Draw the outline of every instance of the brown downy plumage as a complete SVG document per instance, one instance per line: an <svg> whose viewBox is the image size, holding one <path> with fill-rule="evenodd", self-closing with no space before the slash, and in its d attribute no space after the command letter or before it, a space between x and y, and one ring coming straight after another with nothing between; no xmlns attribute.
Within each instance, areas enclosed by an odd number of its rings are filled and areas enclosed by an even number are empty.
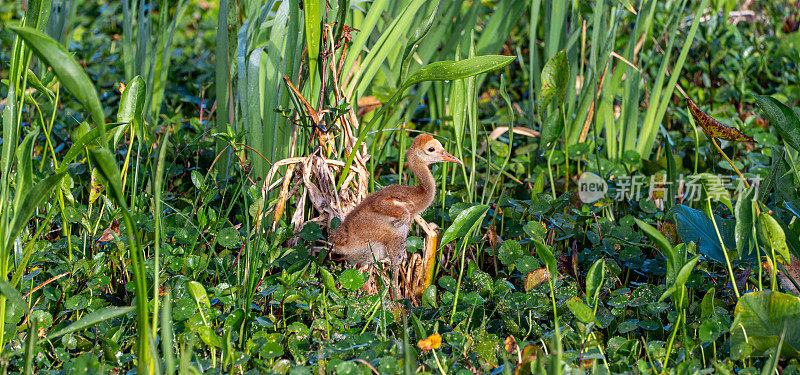
<svg viewBox="0 0 800 375"><path fill-rule="evenodd" d="M350 263L371 263L389 259L391 265L394 287L398 288L398 267L406 253L406 239L414 217L429 207L435 197L436 189L434 178L428 165L439 162L452 162L463 164L460 160L445 151L441 143L429 135L425 134L416 137L406 153L407 167L416 175L418 186L391 185L368 196L347 215L339 227L328 238L333 247L333 251L344 256Z"/></svg>

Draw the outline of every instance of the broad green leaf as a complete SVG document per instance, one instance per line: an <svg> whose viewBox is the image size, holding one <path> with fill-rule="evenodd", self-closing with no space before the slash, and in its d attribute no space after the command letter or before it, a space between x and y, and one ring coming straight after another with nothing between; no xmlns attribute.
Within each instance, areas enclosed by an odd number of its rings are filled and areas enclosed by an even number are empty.
<svg viewBox="0 0 800 375"><path fill-rule="evenodd" d="M73 141L82 139L86 135L93 130L92 126L88 122L84 121L73 127L71 137ZM95 149L102 146L99 140L95 140L92 142L90 142L84 146L88 149ZM93 128L98 130L95 134L99 136L99 129Z"/></svg>
<svg viewBox="0 0 800 375"><path fill-rule="evenodd" d="M123 191L121 178L119 169L117 165L114 157L107 148L101 148L90 151L95 161L96 166L99 168L107 182L107 187L120 205L124 205L126 201L126 197Z"/></svg>
<svg viewBox="0 0 800 375"><path fill-rule="evenodd" d="M101 128L105 123L105 118L103 108L98 98L95 87L83 69L63 46L41 31L32 28L6 25L8 29L20 36L37 56L41 60L51 67L64 88L72 94L90 113L94 121L95 126ZM104 133L101 129L101 139L106 138Z"/></svg>
<svg viewBox="0 0 800 375"><path fill-rule="evenodd" d="M239 234L238 230L232 227L228 227L219 231L216 236L217 243L224 247L229 249L238 248L241 244L241 238Z"/></svg>
<svg viewBox="0 0 800 375"><path fill-rule="evenodd" d="M435 285L429 285L424 291L422 295L422 303L424 307L431 308L437 308L437 290Z"/></svg>
<svg viewBox="0 0 800 375"><path fill-rule="evenodd" d="M355 269L348 269L339 274L339 283L345 288L354 291L358 289L363 285L366 280L363 274L359 271Z"/></svg>
<svg viewBox="0 0 800 375"><path fill-rule="evenodd" d="M681 301L681 295L676 296L675 293L685 293L684 286L699 259L700 255L697 255L682 266L675 279L674 283L670 286L668 290L663 293L659 299L659 301L663 301L666 297L671 296L675 303L680 303L685 305L687 301Z"/></svg>
<svg viewBox="0 0 800 375"><path fill-rule="evenodd" d="M675 283L676 287L682 289L687 281L693 270L695 265L699 259L699 254L690 260L682 266L676 278Z"/></svg>
<svg viewBox="0 0 800 375"><path fill-rule="evenodd" d="M734 211L736 220L735 229L735 236L736 248L740 258L744 258L749 253L752 246L752 237L754 222L754 199L756 188L752 187L740 194L736 202Z"/></svg>
<svg viewBox="0 0 800 375"><path fill-rule="evenodd" d="M210 307L210 301L207 294L205 289L202 284L196 281L189 281L187 284L187 288L190 294L198 305L205 305L206 307Z"/></svg>
<svg viewBox="0 0 800 375"><path fill-rule="evenodd" d="M586 280L586 293L587 301L592 305L596 304L605 278L606 268L605 259L599 259L592 265L587 273Z"/></svg>
<svg viewBox="0 0 800 375"><path fill-rule="evenodd" d="M222 348L222 342L220 338L210 327L204 325L196 327L198 334L203 342L207 345L213 347L218 348Z"/></svg>
<svg viewBox="0 0 800 375"><path fill-rule="evenodd" d="M427 81L440 81L461 79L500 69L508 65L517 58L513 56L493 55L484 55L457 61L440 61L429 64L413 73L403 84L398 91L398 95L415 84Z"/></svg>
<svg viewBox="0 0 800 375"><path fill-rule="evenodd" d="M498 258L502 264L508 266L516 262L523 254L521 246L516 240L505 240L501 245L498 251Z"/></svg>
<svg viewBox="0 0 800 375"><path fill-rule="evenodd" d="M26 77L28 85L34 88L43 93L51 100L54 98L54 93L50 89L46 88L35 74L29 69L28 69Z"/></svg>
<svg viewBox="0 0 800 375"><path fill-rule="evenodd" d="M704 212L683 205L677 205L671 209L675 214L675 218L677 231L681 239L685 242L694 242L701 254L723 264L726 262L724 252L728 249L735 249L735 242L733 233L735 225L733 221L726 221L715 214L714 223ZM719 234L722 238L724 244L721 244L717 232L718 228Z"/></svg>
<svg viewBox="0 0 800 375"><path fill-rule="evenodd" d="M581 301L573 300L568 300L566 303L568 308L573 314L579 320L585 324L594 323L597 321L592 308Z"/></svg>
<svg viewBox="0 0 800 375"><path fill-rule="evenodd" d="M758 224L758 230L762 243L764 243L766 248L771 249L778 255L782 257L784 263L789 263L790 255L786 240L786 236L781 226L772 216L765 212L763 212L759 215Z"/></svg>
<svg viewBox="0 0 800 375"><path fill-rule="evenodd" d="M73 144L64 156L60 163L56 173L66 172L69 166L77 157L85 152L85 148L98 138L100 134L98 127L90 130L83 135L76 141L73 138ZM112 128L108 130L113 133L116 128ZM94 148L101 145L98 143ZM119 126L125 126L124 124Z"/></svg>
<svg viewBox="0 0 800 375"><path fill-rule="evenodd" d="M35 140L39 133L38 128L28 134L17 148L16 153L17 170L16 173L16 194L14 198L14 212L18 211L23 201L33 184L33 158L32 153Z"/></svg>
<svg viewBox="0 0 800 375"><path fill-rule="evenodd" d="M634 219L637 225L645 234L656 246L662 253L668 259L674 262L673 251L673 245L667 240L665 236L654 227L647 223L634 217Z"/></svg>
<svg viewBox="0 0 800 375"><path fill-rule="evenodd" d="M555 101L558 107L563 104L565 97L569 76L569 65L566 50L561 50L551 58L547 62L543 68L541 74L542 87L540 93L538 104L539 108L539 113L542 114L550 102Z"/></svg>
<svg viewBox="0 0 800 375"><path fill-rule="evenodd" d="M128 314L134 311L134 307L132 306L119 307L115 306L109 306L89 313L85 315L77 321L55 332L49 334L46 338L46 340L51 340L55 338L87 328L104 321Z"/></svg>
<svg viewBox="0 0 800 375"><path fill-rule="evenodd" d="M757 291L745 294L738 302L734 310L735 318L731 328L731 346L735 347L746 343L753 349L755 354L760 355L765 351L776 347L785 325L787 329L785 335L785 344L782 348L781 355L785 357L800 358L800 327L797 323L800 319L800 298L784 293L772 291Z"/></svg>
<svg viewBox="0 0 800 375"><path fill-rule="evenodd" d="M726 333L727 329L729 328L721 316L712 316L706 319L703 319L698 330L698 338L703 343L708 343L716 341L722 334Z"/></svg>
<svg viewBox="0 0 800 375"><path fill-rule="evenodd" d="M724 204L728 208L730 212L735 212L728 191L719 175L708 173L700 173L699 175L707 196L713 201L718 201Z"/></svg>
<svg viewBox="0 0 800 375"><path fill-rule="evenodd" d="M464 210L456 217L451 226L446 229L442 237L440 247L458 238L461 238L467 235L472 228L479 223L484 214L488 211L489 206L485 205L475 205Z"/></svg>
<svg viewBox="0 0 800 375"><path fill-rule="evenodd" d="M701 302L701 319L706 319L714 315L715 315L714 304L715 288L711 287L706 293L703 298Z"/></svg>
<svg viewBox="0 0 800 375"><path fill-rule="evenodd" d="M197 189L204 190L204 185L205 180L203 175L196 169L193 169L190 174L191 180L193 184Z"/></svg>
<svg viewBox="0 0 800 375"><path fill-rule="evenodd" d="M782 139L783 139L796 150L800 151L800 118L793 110L776 99L770 96L754 95L756 103L762 110L772 126L776 128Z"/></svg>
<svg viewBox="0 0 800 375"><path fill-rule="evenodd" d="M53 190L61 184L61 178L64 176L65 172L52 175L37 183L30 191L25 194L25 197L17 212L15 212L11 224L10 229L5 240L5 248L9 249L12 243L33 214L37 207L48 198Z"/></svg>
<svg viewBox="0 0 800 375"><path fill-rule="evenodd" d="M135 121L141 124L143 113L146 90L146 86L142 77L137 75L127 84L121 95L119 107L117 115L117 122L122 123L129 123Z"/></svg>
<svg viewBox="0 0 800 375"><path fill-rule="evenodd" d="M267 342L261 346L258 353L260 357L265 358L273 358L282 356L284 353L283 347L279 343L273 342Z"/></svg>
<svg viewBox="0 0 800 375"><path fill-rule="evenodd" d="M13 286L7 281L3 279L0 279L0 295L4 296L11 304L23 310L28 311L28 305L25 301L21 293Z"/></svg>
<svg viewBox="0 0 800 375"><path fill-rule="evenodd" d="M549 247L537 240L534 240L534 244L536 249L537 254L542 262L544 263L550 274L550 278L551 282L555 281L557 277L556 259L553 254Z"/></svg>
<svg viewBox="0 0 800 375"><path fill-rule="evenodd" d="M324 268L320 268L320 274L324 285L329 292L333 293L338 296L340 296L340 294L334 279L332 275L328 270Z"/></svg>
<svg viewBox="0 0 800 375"><path fill-rule="evenodd" d="M540 146L541 154L544 155L549 148L551 143L556 142L563 132L564 126L564 122L562 114L560 111L552 111L547 117L541 127Z"/></svg>

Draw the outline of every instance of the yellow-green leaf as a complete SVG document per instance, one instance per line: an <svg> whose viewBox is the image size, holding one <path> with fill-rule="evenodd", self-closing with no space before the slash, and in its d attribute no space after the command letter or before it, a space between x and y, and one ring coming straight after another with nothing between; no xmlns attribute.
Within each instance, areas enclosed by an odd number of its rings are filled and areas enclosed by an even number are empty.
<svg viewBox="0 0 800 375"><path fill-rule="evenodd" d="M91 174L91 179L89 199L89 205L92 205L102 194L103 189L105 184L105 180L100 172L99 168L93 168Z"/></svg>
<svg viewBox="0 0 800 375"><path fill-rule="evenodd" d="M764 212L759 215L758 225L759 233L762 241L768 249L772 249L783 258L783 262L788 263L790 259L790 255L786 240L785 234L779 223L770 215Z"/></svg>

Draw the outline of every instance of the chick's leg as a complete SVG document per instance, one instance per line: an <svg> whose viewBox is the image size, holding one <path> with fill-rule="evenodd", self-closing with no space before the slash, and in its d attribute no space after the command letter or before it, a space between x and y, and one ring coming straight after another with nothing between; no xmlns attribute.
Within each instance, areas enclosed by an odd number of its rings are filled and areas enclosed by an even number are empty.
<svg viewBox="0 0 800 375"><path fill-rule="evenodd" d="M391 264L392 278L392 282L394 291L394 299L399 299L403 298L399 282L399 268L405 258L406 252L406 237L402 236L397 238L391 245L389 248L390 253L389 255Z"/></svg>

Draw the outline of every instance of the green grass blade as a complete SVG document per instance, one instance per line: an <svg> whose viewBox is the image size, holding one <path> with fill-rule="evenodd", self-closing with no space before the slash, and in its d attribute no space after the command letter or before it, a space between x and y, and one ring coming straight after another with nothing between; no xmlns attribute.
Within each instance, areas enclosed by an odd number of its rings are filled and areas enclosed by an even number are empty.
<svg viewBox="0 0 800 375"><path fill-rule="evenodd" d="M97 167L106 179L108 188L121 210L129 243L129 251L133 270L136 299L137 333L137 354L139 361L138 370L143 373L149 373L155 371L154 357L151 352L150 335L148 316L147 293L143 255L135 231L136 227L130 211L127 206L119 170L114 157L108 149L102 148L90 151Z"/></svg>
<svg viewBox="0 0 800 375"><path fill-rule="evenodd" d="M123 68L126 82L134 78L134 57L133 32L134 16L133 18L130 5L131 1L135 2L136 0L122 0L123 14L123 21L122 28L123 26L122 39L122 54Z"/></svg>
<svg viewBox="0 0 800 375"><path fill-rule="evenodd" d="M30 316L30 325L28 334L25 342L24 365L23 373L26 375L34 375L34 358L36 350L36 340L38 332L38 323L36 317Z"/></svg>
<svg viewBox="0 0 800 375"><path fill-rule="evenodd" d="M171 292L167 291L165 294L161 315L161 339L160 337L163 358L165 363L165 374L169 375L173 375L176 369L174 349L173 346L174 338L173 329L172 306Z"/></svg>
<svg viewBox="0 0 800 375"><path fill-rule="evenodd" d="M153 335L156 335L155 327L157 327L158 311L158 306L160 275L160 259L161 239L162 235L161 231L162 221L162 192L164 179L166 150L169 146L169 137L166 133L163 137L159 150L157 162L153 172L155 179L153 186L153 217L155 222L154 235L154 273L153 300L154 308L152 324L153 328Z"/></svg>
<svg viewBox="0 0 800 375"><path fill-rule="evenodd" d="M649 123L645 123L639 138L640 142L637 146L637 150L643 158L647 158L652 149L656 134L656 130L662 120L671 101L673 92L687 57L701 20L703 11L705 10L708 4L708 0L703 0L698 7L694 15L694 20L682 48L679 56L672 70L670 79L658 104L658 108L654 120Z"/></svg>
<svg viewBox="0 0 800 375"><path fill-rule="evenodd" d="M309 64L309 81L310 87L314 87L315 82L318 74L318 69L320 45L321 34L320 13L320 0L303 0L305 29L307 53Z"/></svg>
<svg viewBox="0 0 800 375"><path fill-rule="evenodd" d="M28 306L20 292L6 280L0 278L0 294L8 301L13 305L27 312L29 311Z"/></svg>
<svg viewBox="0 0 800 375"><path fill-rule="evenodd" d="M51 67L61 83L90 113L97 128L104 129L105 119L104 112L97 95L96 89L83 69L63 46L42 32L28 27L8 26L6 27L21 37L40 60L44 61ZM105 131L100 130L100 139L105 143L106 138Z"/></svg>
<svg viewBox="0 0 800 375"><path fill-rule="evenodd" d="M189 3L187 0L183 0L179 2L171 21L169 23L168 27L164 27L167 23L168 18L167 1L165 0L162 6L163 11L161 13L162 19L159 24L162 28L156 47L156 54L151 57L154 59L151 81L152 88L151 94L148 98L149 104L147 108L146 116L150 122L157 121L167 84L167 76L171 63L171 59L174 48L173 40L175 31L182 22Z"/></svg>
<svg viewBox="0 0 800 375"><path fill-rule="evenodd" d="M14 213L14 216L11 222L10 229L5 235L4 244L4 249L9 249L16 237L21 231L35 211L38 206L49 197L53 190L61 184L61 178L65 175L65 171L48 177L36 184L25 196L20 206L18 211Z"/></svg>
<svg viewBox="0 0 800 375"><path fill-rule="evenodd" d="M427 81L439 81L456 80L500 69L510 64L517 58L514 56L490 55L486 56L480 56L459 61L441 61L429 64L412 74L409 78L395 93L386 105L382 106L379 111L368 124L360 129L360 133L354 145L354 149L358 147L372 128L373 123L378 119L383 112L385 108L392 107L398 99L402 97L402 93L407 89L415 84ZM351 153L348 158L338 183L340 187L348 173L354 157L356 153Z"/></svg>
<svg viewBox="0 0 800 375"><path fill-rule="evenodd" d="M89 327L104 321L128 314L134 311L134 307L132 306L119 307L115 306L110 306L89 313L83 316L82 318L75 322L46 336L45 340L51 340L61 336L81 330Z"/></svg>
<svg viewBox="0 0 800 375"><path fill-rule="evenodd" d="M24 192L28 192L33 185L33 150L34 142L39 133L38 128L28 134L17 148L16 155L17 167L15 180L16 184L14 202L14 212L18 212L25 196Z"/></svg>
<svg viewBox="0 0 800 375"><path fill-rule="evenodd" d="M228 4L227 0L220 0L217 29L216 50L215 84L216 96L216 132L223 133L227 132L228 116L229 92L230 82L228 44L228 16L227 14ZM217 169L219 174L225 176L227 173L227 163L217 163ZM217 139L216 146L216 154L219 154L227 145L222 141Z"/></svg>
<svg viewBox="0 0 800 375"><path fill-rule="evenodd" d="M374 0L370 6L365 19L359 25L355 25L360 31L355 38L349 48L344 67L344 71L349 71L364 48L367 42L389 1L387 0Z"/></svg>

